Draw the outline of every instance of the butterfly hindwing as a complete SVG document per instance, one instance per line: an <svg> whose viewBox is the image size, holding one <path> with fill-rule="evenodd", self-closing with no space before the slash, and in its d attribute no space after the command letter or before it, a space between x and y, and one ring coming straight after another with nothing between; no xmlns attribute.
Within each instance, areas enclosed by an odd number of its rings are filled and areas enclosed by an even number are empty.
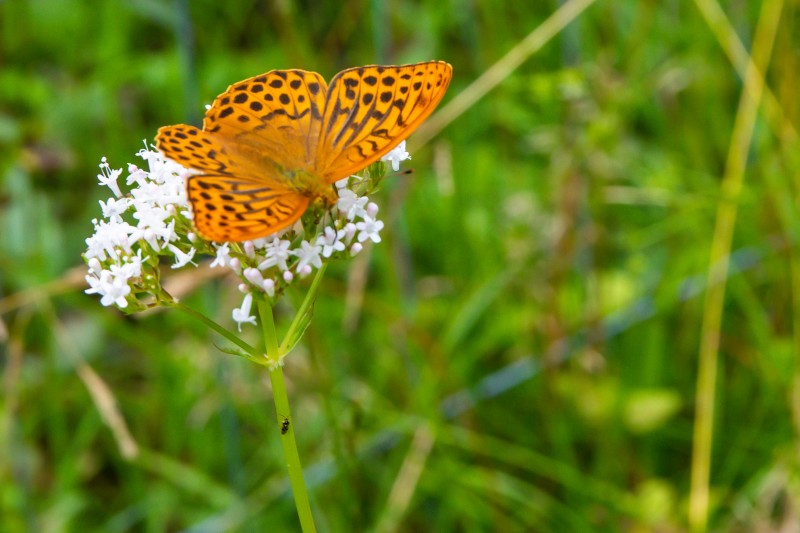
<svg viewBox="0 0 800 533"><path fill-rule="evenodd" d="M266 182L229 175L214 175L207 174L188 177L187 191L192 207L195 227L205 239L218 242L250 240L270 235L294 224L306 210L308 203L308 198L294 192L269 186Z"/></svg>
<svg viewBox="0 0 800 533"><path fill-rule="evenodd" d="M358 171L379 159L412 133L432 112L444 95L452 76L452 67L441 60L421 63L398 66L364 66L345 70L336 75L329 84L316 156L315 172L330 184Z"/></svg>
<svg viewBox="0 0 800 533"><path fill-rule="evenodd" d="M236 166L227 149L219 139L196 127L180 124L182 125L164 126L159 129L156 138L156 146L163 155L186 167L205 172L225 173Z"/></svg>
<svg viewBox="0 0 800 533"><path fill-rule="evenodd" d="M286 177L275 163L244 146L232 144L215 134L187 125L161 127L156 138L157 147L165 156L187 167L200 171L200 175L190 175L187 179L187 194L192 207L195 227L202 236L208 240L220 242L248 240L268 235L290 226L300 217L307 207L308 199L286 187Z"/></svg>

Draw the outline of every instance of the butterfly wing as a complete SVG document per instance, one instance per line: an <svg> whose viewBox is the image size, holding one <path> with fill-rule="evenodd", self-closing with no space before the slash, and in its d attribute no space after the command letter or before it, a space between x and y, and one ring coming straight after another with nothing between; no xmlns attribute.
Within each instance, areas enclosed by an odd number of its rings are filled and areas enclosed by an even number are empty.
<svg viewBox="0 0 800 533"><path fill-rule="evenodd" d="M289 182L299 169L319 177L323 183L331 183L362 169L387 153L427 118L442 98L451 78L453 68L447 63L435 61L410 65L385 67L369 66L345 70L334 76L329 89L319 74L301 70L277 70L233 84L215 100L205 117L203 130L186 125L168 126L160 129L156 139L158 148L166 156L203 174L188 177L187 190L198 232L207 239L217 241L241 241L265 236L290 226L302 215L310 199L294 189Z"/></svg>
<svg viewBox="0 0 800 533"><path fill-rule="evenodd" d="M325 81L318 73L296 70L276 70L235 83L217 97L204 118L203 129L222 138L234 140L236 145L248 147L252 151L272 160L286 169L311 171L314 164L327 88Z"/></svg>
<svg viewBox="0 0 800 533"><path fill-rule="evenodd" d="M314 172L328 183L335 182L360 170L379 159L412 133L431 113L442 99L452 77L452 66L445 62L433 61L401 66L367 66L343 70L332 79L327 91L314 168Z"/></svg>
<svg viewBox="0 0 800 533"><path fill-rule="evenodd" d="M246 146L242 148L215 134L186 125L160 127L156 139L157 147L164 155L186 167L198 170L203 174L189 176L187 180L187 194L192 206L195 228L205 239L218 242L251 240L272 234L293 224L306 211L308 199L286 187L286 179L280 166L266 157L260 157Z"/></svg>
<svg viewBox="0 0 800 533"><path fill-rule="evenodd" d="M158 131L156 137L156 145L159 151L166 157L186 167L204 172L219 173L226 173L236 166L226 149L218 139L195 127L182 124L162 127Z"/></svg>
<svg viewBox="0 0 800 533"><path fill-rule="evenodd" d="M308 206L308 198L290 191L283 191L266 186L262 183L227 175L201 175L188 178L187 192L193 208L194 224L198 232L207 240L218 242L241 241L251 240L267 236L290 226L300 218Z"/></svg>

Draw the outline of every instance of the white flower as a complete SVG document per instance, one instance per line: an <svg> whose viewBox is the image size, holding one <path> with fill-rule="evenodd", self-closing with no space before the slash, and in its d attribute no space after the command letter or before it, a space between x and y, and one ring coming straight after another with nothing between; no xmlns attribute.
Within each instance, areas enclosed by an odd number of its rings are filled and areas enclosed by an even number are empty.
<svg viewBox="0 0 800 533"><path fill-rule="evenodd" d="M129 165L129 175L127 179L128 185L137 184L131 193L139 201L162 207L172 206L186 209L189 205L185 189L185 177L186 169L176 163L165 159L159 152L143 149L136 154L148 163L149 172L140 169L134 165Z"/></svg>
<svg viewBox="0 0 800 533"><path fill-rule="evenodd" d="M149 203L141 202L135 199L133 202L136 209L133 217L138 220L137 227L142 229L151 228L160 234L166 226L166 222L172 215L166 208Z"/></svg>
<svg viewBox="0 0 800 533"><path fill-rule="evenodd" d="M110 277L110 272L106 271L101 271L99 274L91 273L85 276L85 280L90 288L83 291L87 294L104 294L103 286L101 280L104 274Z"/></svg>
<svg viewBox="0 0 800 533"><path fill-rule="evenodd" d="M161 250L157 240L155 231L151 227L142 232L142 239L146 242L157 252Z"/></svg>
<svg viewBox="0 0 800 533"><path fill-rule="evenodd" d="M363 250L363 246L361 243L357 242L351 246L350 252L351 256L355 256Z"/></svg>
<svg viewBox="0 0 800 533"><path fill-rule="evenodd" d="M356 233L357 229L356 224L352 223L353 222L349 222L344 226L345 237L345 241L348 245L351 242Z"/></svg>
<svg viewBox="0 0 800 533"><path fill-rule="evenodd" d="M168 248L175 256L175 263L170 267L174 269L180 268L191 262L193 265L192 259L194 255L196 250L194 248L190 248L189 252L185 253L175 246L169 243Z"/></svg>
<svg viewBox="0 0 800 533"><path fill-rule="evenodd" d="M309 275L312 271L312 269L310 265L306 264L307 265L304 265L298 269L298 274L303 278Z"/></svg>
<svg viewBox="0 0 800 533"><path fill-rule="evenodd" d="M250 241L246 241L252 243L255 249L259 250L265 248L266 245L274 239L273 236L263 237Z"/></svg>
<svg viewBox="0 0 800 533"><path fill-rule="evenodd" d="M92 257L87 261L87 265L89 269L90 274L99 275L102 270L102 266L100 262L96 257Z"/></svg>
<svg viewBox="0 0 800 533"><path fill-rule="evenodd" d="M250 267L245 269L242 274L246 279L255 286L259 287L263 285L264 279L259 270L255 268Z"/></svg>
<svg viewBox="0 0 800 533"><path fill-rule="evenodd" d="M141 238L141 232L136 228L125 222L112 221L94 221L95 225L95 233L90 237L86 239L87 249L85 256L89 258L95 257L104 262L109 257L115 260L119 260L119 252L121 251L126 254L132 254L131 243Z"/></svg>
<svg viewBox="0 0 800 533"><path fill-rule="evenodd" d="M115 279L120 279L127 283L132 278L139 278L142 274L142 265L141 250L139 250L137 255L126 257L125 256L123 264L114 264L110 265L109 269Z"/></svg>
<svg viewBox="0 0 800 533"><path fill-rule="evenodd" d="M102 306L109 306L115 303L119 308L124 308L128 305L126 297L131 291L126 279L122 276L118 277L113 275L111 271L102 270L99 277L88 275L85 278L91 288L85 290L85 294L99 294L102 296L101 301Z"/></svg>
<svg viewBox="0 0 800 533"><path fill-rule="evenodd" d="M237 308L232 311L232 318L238 325L238 329L241 333L241 328L242 324L247 323L254 325L256 325L256 317L249 314L252 306L252 294L248 292L244 298L240 308Z"/></svg>
<svg viewBox="0 0 800 533"><path fill-rule="evenodd" d="M348 220L352 220L357 217L363 218L366 213L364 207L368 201L368 197L359 197L352 191L348 189L343 189L339 191L339 199L337 202L336 206L339 211L345 214Z"/></svg>
<svg viewBox="0 0 800 533"><path fill-rule="evenodd" d="M302 240L300 249L292 250L291 254L299 258L299 260L296 268L298 272L305 266L310 264L317 268L322 266L320 255L322 248L319 244L311 244L305 240Z"/></svg>
<svg viewBox="0 0 800 533"><path fill-rule="evenodd" d="M270 298L274 296L275 292L275 283L273 279L269 278L268 278L264 280L263 284L263 288L266 293Z"/></svg>
<svg viewBox="0 0 800 533"><path fill-rule="evenodd" d="M104 218L118 222L122 222L121 215L131 206L131 200L128 198L121 198L118 200L112 197L105 202L101 201L99 202L103 213Z"/></svg>
<svg viewBox="0 0 800 533"><path fill-rule="evenodd" d="M142 275L142 271L143 263L147 258L142 258L142 251L143 250L139 249L136 255L126 257L126 261L123 265L123 268L129 278L139 277Z"/></svg>
<svg viewBox="0 0 800 533"><path fill-rule="evenodd" d="M374 219L375 219L379 210L379 206L375 203L373 202L369 202L366 207L366 211L368 216Z"/></svg>
<svg viewBox="0 0 800 533"><path fill-rule="evenodd" d="M180 192L175 186L182 186L180 182L173 182L160 184L153 181L144 180L137 188L132 189L131 194L135 200L134 204L138 210L149 208L165 209L171 206L174 211L176 205L179 207L184 207L184 201Z"/></svg>
<svg viewBox="0 0 800 533"><path fill-rule="evenodd" d="M291 242L287 240L283 240L276 237L264 247L265 253L265 260L258 265L260 271L273 266L277 266L284 271L288 268L286 262L290 254L289 249Z"/></svg>
<svg viewBox="0 0 800 533"><path fill-rule="evenodd" d="M144 182L144 180L148 177L148 173L137 166L129 163L128 170L129 174L126 179L126 183L129 187L135 183L137 186Z"/></svg>
<svg viewBox="0 0 800 533"><path fill-rule="evenodd" d="M154 250L159 251L163 248L162 243L166 244L179 238L174 229L175 222L173 219L168 225L162 225L149 226L144 224L141 226L145 228L142 234L141 238L149 244Z"/></svg>
<svg viewBox="0 0 800 533"><path fill-rule="evenodd" d="M224 267L230 265L231 259L229 247L229 243L225 243L217 246L216 251L216 256L214 260L210 265L211 268L218 267Z"/></svg>
<svg viewBox="0 0 800 533"><path fill-rule="evenodd" d="M359 231L358 238L358 242L361 243L369 239L376 243L382 242L379 233L382 228L383 230L384 224L382 221L373 219L367 215L362 222L358 222L356 226Z"/></svg>
<svg viewBox="0 0 800 533"><path fill-rule="evenodd" d="M328 258L332 255L334 251L343 251L346 246L340 241L346 234L345 230L336 230L330 227L326 227L324 231L324 235L319 235L317 239L317 244L322 246L322 256Z"/></svg>
<svg viewBox="0 0 800 533"><path fill-rule="evenodd" d="M173 191L179 190L175 186L176 182L183 182L187 169L171 160L165 159L159 151L144 149L139 151L137 155L147 161L149 169L148 179L157 184L164 184L168 186L168 190Z"/></svg>
<svg viewBox="0 0 800 533"><path fill-rule="evenodd" d="M99 184L109 187L116 197L118 198L122 196L117 180L122 173L122 169L111 170L109 165L105 157L103 157L99 166L101 173L97 175Z"/></svg>
<svg viewBox="0 0 800 533"><path fill-rule="evenodd" d="M390 162L392 167L393 171L397 172L400 166L400 162L409 159L411 159L409 154L406 150L406 141L404 140L388 153L381 158L382 161Z"/></svg>

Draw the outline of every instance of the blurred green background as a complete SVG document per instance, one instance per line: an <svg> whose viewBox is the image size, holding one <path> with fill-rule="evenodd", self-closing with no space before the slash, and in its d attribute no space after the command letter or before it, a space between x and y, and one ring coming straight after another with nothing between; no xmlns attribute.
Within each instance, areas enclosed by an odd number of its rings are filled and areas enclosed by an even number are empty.
<svg viewBox="0 0 800 533"><path fill-rule="evenodd" d="M106 193L96 185L99 159L123 169L162 124L199 123L204 106L231 83L275 68L305 68L330 77L347 66L443 59L454 66L454 78L440 110L408 144L414 175L390 180L378 198L386 225L383 242L354 262L334 264L325 277L311 328L285 367L297 436L319 528L324 531L729 531L794 531L800 516L800 323L800 267L795 256L800 235L800 151L798 141L798 2L725 1L458 1L134 1L4 0L0 13L0 531L293 531L299 528L288 486L266 375L248 362L220 353L207 329L175 311L128 317L86 295L80 255ZM189 304L229 326L231 309L240 302L235 280L194 273L171 278ZM304 290L300 283L276 311L283 327Z"/></svg>

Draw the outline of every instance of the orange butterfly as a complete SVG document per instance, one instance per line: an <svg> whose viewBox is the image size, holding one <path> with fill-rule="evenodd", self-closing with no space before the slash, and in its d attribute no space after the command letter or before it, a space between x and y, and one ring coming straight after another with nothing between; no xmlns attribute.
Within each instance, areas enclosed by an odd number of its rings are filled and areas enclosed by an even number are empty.
<svg viewBox="0 0 800 533"><path fill-rule="evenodd" d="M365 168L385 155L419 126L431 113L443 97L452 76L452 66L439 60L401 66L367 66L348 69L336 74L328 86L319 74L302 70L276 70L233 84L216 99L204 118L202 130L188 125L165 126L159 129L156 139L158 149L167 157L201 173L188 177L187 189L197 231L208 240L220 242L252 240L291 226L313 202L328 208L339 199L331 184Z"/></svg>

